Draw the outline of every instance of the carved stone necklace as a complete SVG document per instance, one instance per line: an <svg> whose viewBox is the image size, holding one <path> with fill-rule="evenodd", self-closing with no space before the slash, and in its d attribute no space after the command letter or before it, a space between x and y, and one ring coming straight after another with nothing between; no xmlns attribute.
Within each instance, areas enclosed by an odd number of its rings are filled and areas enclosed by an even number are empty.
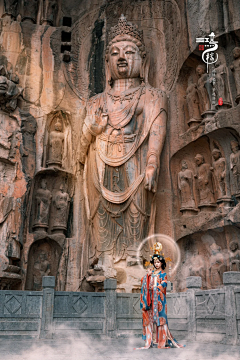
<svg viewBox="0 0 240 360"><path fill-rule="evenodd" d="M116 102L120 102L121 104L125 101L130 101L134 98L135 94L139 91L142 85L141 85L134 89L134 90L123 94L115 95L110 92L107 93L108 95L114 103L115 104Z"/></svg>

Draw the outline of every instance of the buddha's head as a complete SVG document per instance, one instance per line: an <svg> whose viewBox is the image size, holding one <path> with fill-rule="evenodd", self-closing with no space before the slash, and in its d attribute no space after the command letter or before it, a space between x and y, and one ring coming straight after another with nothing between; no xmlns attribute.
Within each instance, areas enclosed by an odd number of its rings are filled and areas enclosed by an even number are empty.
<svg viewBox="0 0 240 360"><path fill-rule="evenodd" d="M196 72L200 78L203 74L207 73L206 72L206 68L205 65L201 64L199 64L196 69Z"/></svg>
<svg viewBox="0 0 240 360"><path fill-rule="evenodd" d="M239 149L239 145L238 141L233 140L232 142L231 140L230 146L231 144L231 149L233 153L237 153Z"/></svg>
<svg viewBox="0 0 240 360"><path fill-rule="evenodd" d="M62 123L61 123L59 118L57 118L55 125L54 129L55 127L55 131L62 132Z"/></svg>
<svg viewBox="0 0 240 360"><path fill-rule="evenodd" d="M212 152L213 159L216 161L217 160L221 157L221 151L219 149L215 148L214 148Z"/></svg>
<svg viewBox="0 0 240 360"><path fill-rule="evenodd" d="M146 63L146 55L142 31L138 30L138 27L128 22L126 18L122 15L119 20L117 25L112 28L111 29L109 37L110 37L108 46L106 50L107 77L109 82L119 79L140 78L144 79L144 67Z"/></svg>
<svg viewBox="0 0 240 360"><path fill-rule="evenodd" d="M199 154L198 153L195 157L195 161L197 165L198 166L199 166L204 163L204 159L203 155Z"/></svg>
<svg viewBox="0 0 240 360"><path fill-rule="evenodd" d="M41 188L45 190L47 189L47 183L46 179L42 179L41 182Z"/></svg>
<svg viewBox="0 0 240 360"><path fill-rule="evenodd" d="M235 59L236 59L240 57L240 47L235 47L233 50L233 55Z"/></svg>
<svg viewBox="0 0 240 360"><path fill-rule="evenodd" d="M182 170L188 169L188 165L186 161L187 160L182 160L181 166L182 164Z"/></svg>

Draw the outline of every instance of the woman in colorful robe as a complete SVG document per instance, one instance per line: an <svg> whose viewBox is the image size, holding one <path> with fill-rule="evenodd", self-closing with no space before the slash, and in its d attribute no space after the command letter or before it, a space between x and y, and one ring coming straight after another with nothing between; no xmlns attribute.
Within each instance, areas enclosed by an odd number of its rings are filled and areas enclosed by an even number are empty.
<svg viewBox="0 0 240 360"><path fill-rule="evenodd" d="M166 263L164 257L158 254L154 254L152 257L151 262L154 266L155 270L148 270L148 274L142 278L142 285L140 302L140 306L142 310L143 328L143 338L145 341L145 346L141 349L147 349L152 346L156 346L159 348L164 348L175 347L179 348L183 347L172 336L168 327L166 298L167 276L164 270L166 267Z"/></svg>

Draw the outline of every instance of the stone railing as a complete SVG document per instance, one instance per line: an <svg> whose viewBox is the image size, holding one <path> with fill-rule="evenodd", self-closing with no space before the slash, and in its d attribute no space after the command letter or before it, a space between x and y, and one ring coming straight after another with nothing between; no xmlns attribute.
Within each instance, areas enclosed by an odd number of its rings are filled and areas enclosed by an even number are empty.
<svg viewBox="0 0 240 360"><path fill-rule="evenodd" d="M83 333L113 337L135 335L140 336L142 331L142 317L140 307L140 296L136 293L116 293L116 279L107 279L104 284L104 292L95 293L87 292L58 292L54 291L55 283L55 277L43 277L43 291L22 291L4 290L0 291L0 337L28 337L45 338L79 336ZM169 327L174 337L191 341L211 341L229 344L240 344L240 272L225 272L223 278L224 286L219 289L201 291L201 277L187 277L187 291L183 293L173 293L167 292L167 299Z"/></svg>

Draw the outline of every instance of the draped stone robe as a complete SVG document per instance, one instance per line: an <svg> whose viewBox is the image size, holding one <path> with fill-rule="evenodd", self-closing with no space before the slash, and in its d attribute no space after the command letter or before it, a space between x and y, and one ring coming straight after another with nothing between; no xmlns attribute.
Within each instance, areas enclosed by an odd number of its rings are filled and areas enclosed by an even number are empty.
<svg viewBox="0 0 240 360"><path fill-rule="evenodd" d="M100 255L105 252L112 254L115 263L129 255L135 254L140 242L149 234L149 230L155 215L154 194L144 188L144 180L147 161L152 152L149 146L149 138L157 135L150 130L162 111L166 110L166 93L148 86L142 85L125 95L125 100L120 99L106 92L100 94L90 99L88 103L85 124L88 132L91 136L91 142L85 162L84 179L85 198L88 217L91 229L90 234L90 259ZM103 132L96 134L97 125L94 121L99 109L108 114L108 123ZM146 245L142 250L143 257L148 259L148 249ZM161 149L159 148L157 155L159 159ZM161 136L161 126L159 126L159 136Z"/></svg>

